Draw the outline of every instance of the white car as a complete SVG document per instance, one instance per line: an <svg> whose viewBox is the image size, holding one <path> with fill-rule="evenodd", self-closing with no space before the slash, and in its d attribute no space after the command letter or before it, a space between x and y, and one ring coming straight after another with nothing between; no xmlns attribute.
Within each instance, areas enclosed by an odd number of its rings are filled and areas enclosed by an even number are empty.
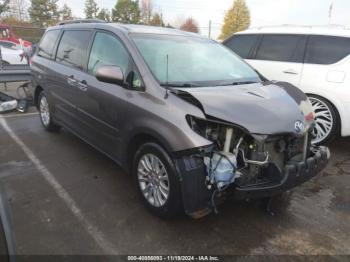
<svg viewBox="0 0 350 262"><path fill-rule="evenodd" d="M1 56L3 64L27 64L27 61L24 55L24 51L20 49L7 48L2 46L0 46L1 52Z"/></svg>
<svg viewBox="0 0 350 262"><path fill-rule="evenodd" d="M350 136L350 30L344 27L334 26L321 27L309 26L282 26L278 27L263 27L240 32L225 40L224 44L247 61L253 67L268 79L288 82L298 87L307 94L314 108L316 125L314 130L315 138L313 142L317 144L327 143L339 133L343 136Z"/></svg>

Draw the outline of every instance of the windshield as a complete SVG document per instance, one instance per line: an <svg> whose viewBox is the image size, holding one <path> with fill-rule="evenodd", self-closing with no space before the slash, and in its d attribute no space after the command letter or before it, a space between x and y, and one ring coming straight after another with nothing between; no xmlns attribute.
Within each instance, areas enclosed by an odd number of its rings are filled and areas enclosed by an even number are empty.
<svg viewBox="0 0 350 262"><path fill-rule="evenodd" d="M132 34L131 36L137 47L150 69L161 85L190 87L209 86L215 86L257 82L261 81L257 73L230 50L220 44L210 40L197 37L144 34Z"/></svg>

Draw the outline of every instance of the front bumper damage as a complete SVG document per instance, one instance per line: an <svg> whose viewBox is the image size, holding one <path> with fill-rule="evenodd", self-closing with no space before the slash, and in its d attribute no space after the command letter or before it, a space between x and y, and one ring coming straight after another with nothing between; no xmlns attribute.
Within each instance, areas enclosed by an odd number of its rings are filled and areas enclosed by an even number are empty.
<svg viewBox="0 0 350 262"><path fill-rule="evenodd" d="M278 181L274 180L269 183L261 184L254 184L242 187L232 184L227 192L223 196L223 198L246 199L262 198L277 195L303 183L315 176L325 168L330 158L330 153L327 147L319 146L321 147L313 147L312 151L305 161L290 163L286 163L284 170L280 175L281 179ZM212 199L213 192L206 185L206 167L203 161L203 157L199 154L194 154L190 155L186 155L176 158L176 167L180 176L182 187L182 195L185 212L189 215L195 218L201 217L209 213L213 210Z"/></svg>
<svg viewBox="0 0 350 262"><path fill-rule="evenodd" d="M263 186L259 186L253 185L245 187L235 187L234 198L237 199L244 199L259 198L268 197L279 194L290 189L299 185L309 180L315 176L325 168L329 160L330 155L328 147L319 147L314 151L312 156L307 158L306 161L290 164L285 165L285 171L283 175L283 179L279 183L275 183L269 184Z"/></svg>

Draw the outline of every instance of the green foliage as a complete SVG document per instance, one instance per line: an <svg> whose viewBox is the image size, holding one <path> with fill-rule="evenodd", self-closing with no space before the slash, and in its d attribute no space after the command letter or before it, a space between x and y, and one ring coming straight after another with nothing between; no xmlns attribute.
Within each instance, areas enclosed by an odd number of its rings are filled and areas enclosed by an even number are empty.
<svg viewBox="0 0 350 262"><path fill-rule="evenodd" d="M102 8L98 14L97 17L98 19L103 20L107 22L110 22L111 21L111 17L110 13L108 9Z"/></svg>
<svg viewBox="0 0 350 262"><path fill-rule="evenodd" d="M72 11L70 7L66 4L65 3L60 11L61 15L61 20L65 21L68 20L72 20L73 18Z"/></svg>
<svg viewBox="0 0 350 262"><path fill-rule="evenodd" d="M29 14L32 21L35 25L42 27L46 27L54 24L58 21L60 17L60 13L59 13L57 4L58 0L31 0L31 6L29 9Z"/></svg>
<svg viewBox="0 0 350 262"><path fill-rule="evenodd" d="M245 2L245 0L235 0L232 8L228 10L225 16L224 20L224 24L222 28L221 34L219 37L219 39L223 40L235 33L241 31L246 30L250 25L250 13L248 8Z"/></svg>
<svg viewBox="0 0 350 262"><path fill-rule="evenodd" d="M0 3L0 15L5 12L8 11L9 7L9 4L10 0L1 0Z"/></svg>
<svg viewBox="0 0 350 262"><path fill-rule="evenodd" d="M131 24L136 24L140 23L141 16L140 13L139 5L138 1L126 0L118 0L118 1L115 6L112 10L112 21L120 23Z"/></svg>
<svg viewBox="0 0 350 262"><path fill-rule="evenodd" d="M97 4L94 0L86 0L85 5L84 11L85 13L86 18L89 19L97 18L97 17L99 13L99 8Z"/></svg>

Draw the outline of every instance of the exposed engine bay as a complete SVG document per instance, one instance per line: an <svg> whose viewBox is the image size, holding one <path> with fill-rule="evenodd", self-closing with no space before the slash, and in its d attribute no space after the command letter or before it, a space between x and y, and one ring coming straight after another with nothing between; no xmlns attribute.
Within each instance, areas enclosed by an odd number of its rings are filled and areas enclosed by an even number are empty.
<svg viewBox="0 0 350 262"><path fill-rule="evenodd" d="M213 142L213 150L203 158L206 167L207 173L206 181L208 189L216 189L219 191L223 191L233 184L240 187L245 187L270 184L282 180L285 166L290 163L297 163L301 161L305 161L311 146L308 131L299 135L283 135L273 136L248 134L243 128L237 127L215 120L209 121L188 116L188 121L192 129L200 135Z"/></svg>
<svg viewBox="0 0 350 262"><path fill-rule="evenodd" d="M305 94L295 87L287 83L273 82L265 82L261 84L243 85L235 87L220 87L220 93L217 87L190 88L178 89L174 92L177 96L198 108L201 112L186 115L187 125L200 137L205 139L206 143L187 151L178 163L179 171L182 175L183 198L186 212L195 217L200 216L202 212L217 211L216 207L218 203L228 198L239 199L269 198L282 193L309 180L323 170L329 161L330 153L328 147L312 145L314 119L315 115L311 104Z"/></svg>

